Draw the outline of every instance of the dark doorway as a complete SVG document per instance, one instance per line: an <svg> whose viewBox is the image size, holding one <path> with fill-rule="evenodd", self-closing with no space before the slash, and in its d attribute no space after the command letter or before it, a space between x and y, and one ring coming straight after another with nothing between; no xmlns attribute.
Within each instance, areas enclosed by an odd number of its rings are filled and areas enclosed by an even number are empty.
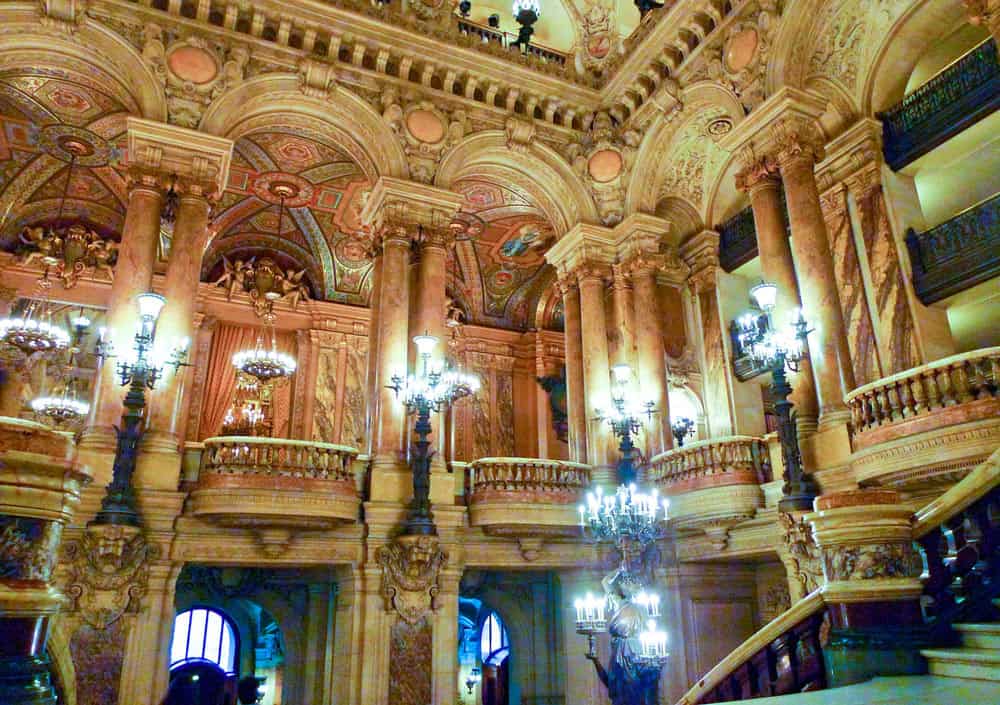
<svg viewBox="0 0 1000 705"><path fill-rule="evenodd" d="M170 692L172 702L185 705L230 705L235 702L235 678L227 677L217 665L206 662L192 662L172 670Z"/></svg>
<svg viewBox="0 0 1000 705"><path fill-rule="evenodd" d="M509 675L508 670L509 658L505 658L498 666L488 665L484 666L482 689L483 705L509 705Z"/></svg>

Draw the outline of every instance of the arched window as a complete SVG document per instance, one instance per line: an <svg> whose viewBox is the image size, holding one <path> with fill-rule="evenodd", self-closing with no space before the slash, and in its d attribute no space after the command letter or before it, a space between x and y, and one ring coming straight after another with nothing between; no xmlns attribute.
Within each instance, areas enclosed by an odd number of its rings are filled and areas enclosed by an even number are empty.
<svg viewBox="0 0 1000 705"><path fill-rule="evenodd" d="M170 666L171 670L192 662L207 662L215 664L227 675L235 675L236 656L238 651L237 633L227 615L209 608L194 608L178 614L175 620L170 655Z"/></svg>
<svg viewBox="0 0 1000 705"><path fill-rule="evenodd" d="M480 639L481 661L486 665L499 666L509 655L509 643L507 631L500 618L496 612L491 612L483 624Z"/></svg>

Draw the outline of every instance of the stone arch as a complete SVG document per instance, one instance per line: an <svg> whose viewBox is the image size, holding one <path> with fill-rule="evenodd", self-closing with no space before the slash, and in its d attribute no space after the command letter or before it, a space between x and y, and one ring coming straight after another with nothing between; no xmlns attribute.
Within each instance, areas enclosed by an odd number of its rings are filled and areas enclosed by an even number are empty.
<svg viewBox="0 0 1000 705"><path fill-rule="evenodd" d="M966 7L960 2L933 2L929 0L918 0L904 13L880 39L872 61L861 85L860 101L864 115L871 115L889 108L903 98L907 83L917 63L934 43L961 23L969 21Z"/></svg>
<svg viewBox="0 0 1000 705"><path fill-rule="evenodd" d="M658 202L654 210L655 215L670 222L672 230L683 238L688 235L699 232L704 229L705 225L703 220L694 205L682 198L671 196L666 196Z"/></svg>
<svg viewBox="0 0 1000 705"><path fill-rule="evenodd" d="M497 130L480 132L465 138L446 155L438 169L435 184L443 188L449 188L460 179L475 177L517 187L524 191L545 215L559 238L579 222L600 223L596 207L588 188L555 151L535 140L521 150L508 147L505 134Z"/></svg>
<svg viewBox="0 0 1000 705"><path fill-rule="evenodd" d="M381 175L407 179L408 168L404 152L394 133L370 105L349 91L338 87L331 89L329 98L323 99L306 95L300 89L299 77L289 74L271 74L244 81L218 98L205 112L200 127L203 131L235 140L265 126L299 124L319 129L354 159L373 184Z"/></svg>
<svg viewBox="0 0 1000 705"><path fill-rule="evenodd" d="M626 198L626 214L638 212L653 212L662 198L668 181L668 170L677 163L678 149L687 148L692 126L704 127L703 123L718 119L729 120L733 126L743 119L744 111L736 95L717 83L705 81L694 84L681 92L680 101L683 107L679 113L661 117L646 134L639 147L639 157L633 168L633 175ZM704 150L718 149L708 133L704 137ZM703 207L700 203L695 208L700 213Z"/></svg>
<svg viewBox="0 0 1000 705"><path fill-rule="evenodd" d="M165 121L167 114L165 96L160 84L149 67L128 41L113 31L94 21L86 20L77 27L72 39L58 32L42 30L36 10L33 5L29 11L21 5L18 9L0 9L0 21L6 30L0 38L0 70L7 70L21 66L33 68L41 65L79 69L81 64L91 70L92 76L106 83L105 88L111 94L126 97L134 110L143 117L151 120Z"/></svg>

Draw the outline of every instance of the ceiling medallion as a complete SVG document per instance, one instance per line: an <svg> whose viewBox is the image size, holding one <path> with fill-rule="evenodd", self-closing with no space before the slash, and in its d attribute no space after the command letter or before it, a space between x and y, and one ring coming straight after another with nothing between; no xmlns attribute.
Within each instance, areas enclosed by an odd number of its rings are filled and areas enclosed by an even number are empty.
<svg viewBox="0 0 1000 705"><path fill-rule="evenodd" d="M735 74L748 67L754 60L759 42L759 39L756 28L748 27L731 35L725 46L724 55L725 66L728 71Z"/></svg>
<svg viewBox="0 0 1000 705"><path fill-rule="evenodd" d="M252 188L254 194L268 204L275 205L283 203L285 208L296 208L309 206L312 202L314 195L314 187L302 177L284 172L269 172L260 175L255 179Z"/></svg>
<svg viewBox="0 0 1000 705"><path fill-rule="evenodd" d="M733 121L726 117L720 117L709 122L707 128L709 134L716 137L724 135L730 132L733 128Z"/></svg>
<svg viewBox="0 0 1000 705"><path fill-rule="evenodd" d="M107 165L115 155L113 146L98 135L88 130L67 125L52 125L44 128L39 132L38 145L39 150L63 162L72 162L77 166L94 168Z"/></svg>
<svg viewBox="0 0 1000 705"><path fill-rule="evenodd" d="M419 141L429 144L436 144L442 141L445 135L445 126L440 117L430 110L422 109L417 109L410 112L406 117L406 127L410 134Z"/></svg>
<svg viewBox="0 0 1000 705"><path fill-rule="evenodd" d="M617 151L612 149L603 149L594 153L590 158L588 162L588 171L591 177L598 183L607 183L614 180L622 173L623 161L621 154Z"/></svg>
<svg viewBox="0 0 1000 705"><path fill-rule="evenodd" d="M182 80L191 82L197 85L204 85L215 79L219 71L219 67L215 57L207 50L194 46L181 46L170 51L166 59L168 67L173 75Z"/></svg>

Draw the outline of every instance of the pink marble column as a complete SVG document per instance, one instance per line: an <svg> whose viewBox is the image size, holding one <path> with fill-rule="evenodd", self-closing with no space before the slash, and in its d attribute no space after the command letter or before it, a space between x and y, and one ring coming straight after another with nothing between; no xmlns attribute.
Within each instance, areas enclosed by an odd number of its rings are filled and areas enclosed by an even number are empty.
<svg viewBox="0 0 1000 705"><path fill-rule="evenodd" d="M851 416L843 400L845 394L855 388L854 377L833 266L833 262L814 171L820 149L808 126L785 127L778 138L779 148L777 159L781 171L792 232L792 244L804 315L814 329L809 336L809 348L816 384L820 429L846 423Z"/></svg>
<svg viewBox="0 0 1000 705"><path fill-rule="evenodd" d="M633 308L633 286L626 266L620 264L612 265L612 305L614 326L617 330L612 334L617 343L614 358L615 364L626 364L634 369L636 363L635 358L637 333Z"/></svg>
<svg viewBox="0 0 1000 705"><path fill-rule="evenodd" d="M379 390L381 386L379 376L380 371L379 342L379 330L383 253L381 247L375 250L373 258L372 285L370 297L368 331L369 345L367 363L367 399L366 434L367 444L366 451L372 457L375 453L377 448L376 435L380 397Z"/></svg>
<svg viewBox="0 0 1000 705"><path fill-rule="evenodd" d="M157 325L155 347L163 357L182 341L193 339L196 302L203 253L207 244L210 203L204 189L199 186L184 188L180 195L163 292L166 302ZM175 372L171 367L165 367L163 380L150 401L148 428L143 445L151 450L169 453L178 452L179 432L178 422L181 417L189 368L181 367Z"/></svg>
<svg viewBox="0 0 1000 705"><path fill-rule="evenodd" d="M131 349L138 320L137 295L151 290L165 191L159 176L134 170L130 175L130 187L128 203L114 279L108 301L107 318L108 335L115 350L121 354ZM115 359L106 359L99 371L91 420L81 435L80 449L85 452L113 454L116 441L114 426L120 422L124 392L117 374ZM96 479L99 483L105 478L100 474ZM94 467L95 471L102 472L103 468Z"/></svg>
<svg viewBox="0 0 1000 705"><path fill-rule="evenodd" d="M585 399L585 412L588 419L593 419L599 406L607 408L610 403L610 369L605 307L606 282L610 274L607 267L583 265L576 270L580 295L581 334L583 349L583 364ZM608 467L613 464L612 453L612 441L602 424L596 422L588 426L588 461L591 465Z"/></svg>
<svg viewBox="0 0 1000 705"><path fill-rule="evenodd" d="M563 299L564 315L567 410L569 431L569 457L573 462L587 462L587 415L585 402L583 350L580 297L579 287L574 277L569 276L560 280L559 284Z"/></svg>
<svg viewBox="0 0 1000 705"><path fill-rule="evenodd" d="M785 228L780 197L781 183L775 172L776 168L764 161L747 168L737 176L737 186L749 193L754 218L762 276L764 280L775 284L779 288L774 314L777 325L784 325L796 309L801 306L798 283L788 236ZM804 439L816 432L818 414L818 405L810 360L804 359L800 371L789 375L793 389L792 400L795 405L799 436Z"/></svg>
<svg viewBox="0 0 1000 705"><path fill-rule="evenodd" d="M649 458L672 447L667 370L664 351L662 322L657 303L657 273L662 265L661 258L655 255L639 255L629 262L633 287L633 295L636 345L636 375L640 388L636 390L642 401L651 400L658 411L647 425L648 432Z"/></svg>
<svg viewBox="0 0 1000 705"><path fill-rule="evenodd" d="M409 329L409 274L410 238L404 226L387 226L382 236L383 253L378 318L379 346L378 350L379 400L376 441L374 451L376 466L395 468L402 459L404 434L405 410L392 391L384 386L394 374L406 374L410 340Z"/></svg>

